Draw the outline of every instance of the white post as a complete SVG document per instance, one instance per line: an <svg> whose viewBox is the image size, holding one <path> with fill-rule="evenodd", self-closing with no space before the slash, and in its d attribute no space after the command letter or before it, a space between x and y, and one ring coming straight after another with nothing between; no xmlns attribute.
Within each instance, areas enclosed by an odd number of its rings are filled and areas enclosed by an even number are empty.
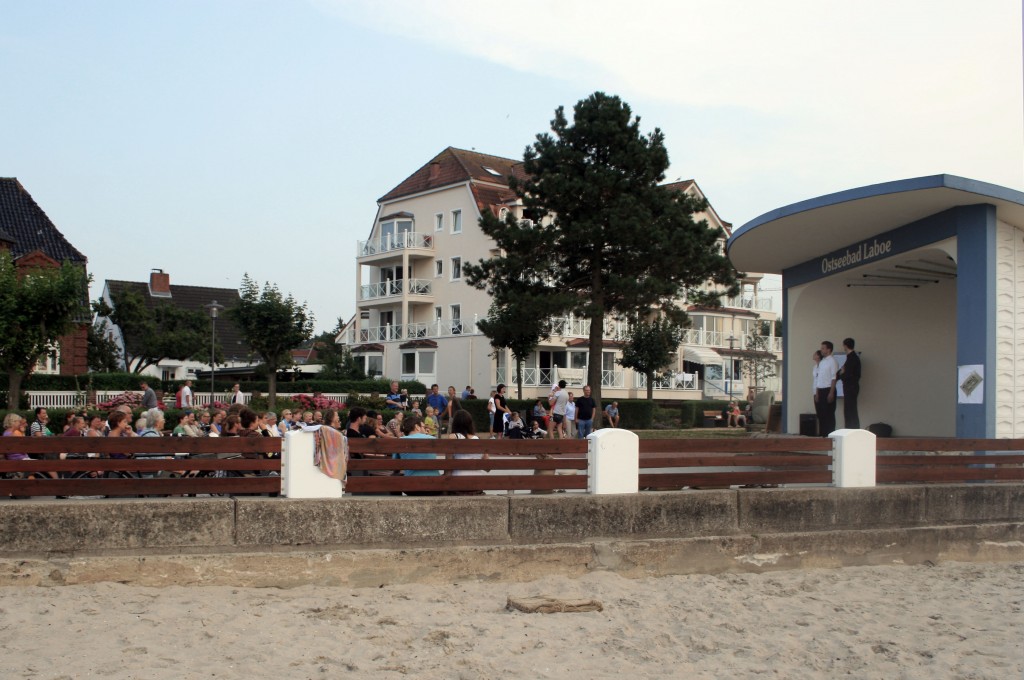
<svg viewBox="0 0 1024 680"><path fill-rule="evenodd" d="M639 437L634 433L627 430L612 428L605 428L588 435L588 494L614 494L637 493L639 489Z"/></svg>
<svg viewBox="0 0 1024 680"><path fill-rule="evenodd" d="M876 436L867 430L857 429L842 429L832 432L829 436L833 442L833 486L845 488L856 487L874 487L876 483Z"/></svg>
<svg viewBox="0 0 1024 680"><path fill-rule="evenodd" d="M300 431L286 432L282 448L282 495L289 498L341 498L343 494L342 482L324 474L313 464L314 452L314 434Z"/></svg>

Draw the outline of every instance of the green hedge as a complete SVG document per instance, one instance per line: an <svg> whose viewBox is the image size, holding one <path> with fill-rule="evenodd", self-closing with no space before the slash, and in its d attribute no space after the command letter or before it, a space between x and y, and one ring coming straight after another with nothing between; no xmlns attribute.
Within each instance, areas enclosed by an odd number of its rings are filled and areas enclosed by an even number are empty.
<svg viewBox="0 0 1024 680"><path fill-rule="evenodd" d="M97 390L138 390L140 381L144 380L155 390L163 390L163 383L160 378L132 373L91 373L75 376L36 374L31 374L23 383L21 388L25 391L85 391L91 388Z"/></svg>

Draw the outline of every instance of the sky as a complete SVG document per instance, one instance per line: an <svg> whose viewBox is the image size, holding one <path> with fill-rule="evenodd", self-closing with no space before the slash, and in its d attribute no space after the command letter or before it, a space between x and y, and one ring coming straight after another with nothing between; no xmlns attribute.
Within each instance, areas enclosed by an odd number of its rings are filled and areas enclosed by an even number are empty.
<svg viewBox="0 0 1024 680"><path fill-rule="evenodd" d="M1021 3L1015 0L862 0L781 0L771 3L730 0L521 0L515 3L473 0L0 0L0 177L17 177L67 238L88 257L94 299L107 279L145 281L154 267L169 272L172 284L236 288L245 274L308 303L320 332L355 313L355 244L369 235L379 198L448 145L518 159L537 134L547 132L557 106L567 109L596 90L617 95L630 104L644 131L663 130L672 163L665 180L695 179L720 216L738 227L761 214L810 197L885 181L946 172L1024 190L1024 101Z"/></svg>

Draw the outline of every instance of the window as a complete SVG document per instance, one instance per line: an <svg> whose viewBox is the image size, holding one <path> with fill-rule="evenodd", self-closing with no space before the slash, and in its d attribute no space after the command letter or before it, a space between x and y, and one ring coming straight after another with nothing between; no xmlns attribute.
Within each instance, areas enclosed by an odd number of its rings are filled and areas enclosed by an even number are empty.
<svg viewBox="0 0 1024 680"><path fill-rule="evenodd" d="M432 375L435 371L434 365L435 361L435 352L431 351L419 351L417 355L419 363L419 373L425 375Z"/></svg>
<svg viewBox="0 0 1024 680"><path fill-rule="evenodd" d="M366 367L365 372L369 378L380 378L383 374L383 354L366 355Z"/></svg>
<svg viewBox="0 0 1024 680"><path fill-rule="evenodd" d="M443 276L443 260L437 259L435 262L435 277L439 277Z"/></svg>
<svg viewBox="0 0 1024 680"><path fill-rule="evenodd" d="M451 317L451 332L456 335L462 333L461 312L461 304L450 305Z"/></svg>
<svg viewBox="0 0 1024 680"><path fill-rule="evenodd" d="M443 213L436 213L435 216L435 231L443 231Z"/></svg>
<svg viewBox="0 0 1024 680"><path fill-rule="evenodd" d="M462 210L452 210L452 228L451 230L453 234L458 234L462 232Z"/></svg>
<svg viewBox="0 0 1024 680"><path fill-rule="evenodd" d="M408 376L422 375L425 376L433 376L435 363L435 353L433 350L416 352L412 351L402 353L402 374Z"/></svg>
<svg viewBox="0 0 1024 680"><path fill-rule="evenodd" d="M461 279L461 257L453 257L451 260L451 280L457 280Z"/></svg>

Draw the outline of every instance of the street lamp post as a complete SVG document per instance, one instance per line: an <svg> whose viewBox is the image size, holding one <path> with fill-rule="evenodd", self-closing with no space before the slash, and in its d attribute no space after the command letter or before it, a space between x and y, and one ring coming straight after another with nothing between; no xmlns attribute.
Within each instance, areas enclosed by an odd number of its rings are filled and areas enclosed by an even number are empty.
<svg viewBox="0 0 1024 680"><path fill-rule="evenodd" d="M738 340L731 334L726 340L729 344L730 353L729 364L730 371L729 372L729 400L732 401L733 397L733 387L735 367L735 360L732 353L734 349L734 343Z"/></svg>
<svg viewBox="0 0 1024 680"><path fill-rule="evenodd" d="M216 352L215 354L216 342L215 338L216 330L216 322L219 311L225 308L223 305L218 304L215 299L211 303L204 306L209 311L211 318L211 386L210 403L211 407L214 400L215 382L215 366Z"/></svg>

